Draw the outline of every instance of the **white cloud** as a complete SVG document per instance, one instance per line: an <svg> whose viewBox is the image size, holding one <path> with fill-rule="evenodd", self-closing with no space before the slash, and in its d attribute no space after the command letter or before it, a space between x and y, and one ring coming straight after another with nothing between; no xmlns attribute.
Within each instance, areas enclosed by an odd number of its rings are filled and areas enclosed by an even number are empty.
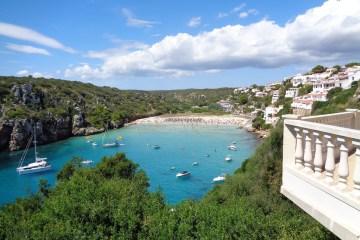
<svg viewBox="0 0 360 240"><path fill-rule="evenodd" d="M53 78L53 76L51 76L51 75L38 72L31 72L25 69L23 70L21 70L16 73L17 76L27 76L31 75L34 78Z"/></svg>
<svg viewBox="0 0 360 240"><path fill-rule="evenodd" d="M25 45L11 44L10 43L6 45L6 49L7 48L14 51L31 54L36 54L45 55L49 56L50 54L47 50L40 48L34 47L29 45Z"/></svg>
<svg viewBox="0 0 360 240"><path fill-rule="evenodd" d="M162 75L181 76L200 71L208 71L230 69L236 69L246 67L268 68L285 66L291 64L297 65L333 61L342 61L360 56L360 5L357 0L348 0L344 1L328 0L318 7L309 10L282 26L272 21L265 19L249 25L229 25L196 35L182 33L172 36L167 36L155 44L126 53L103 54L101 58L103 62L101 66L94 68L89 65L83 65L67 69L68 76L86 78L105 78L124 75L143 76L157 76Z"/></svg>
<svg viewBox="0 0 360 240"><path fill-rule="evenodd" d="M255 9L249 9L249 10L241 12L240 12L238 16L240 17L238 18L245 18L251 15L257 15L258 13L259 12Z"/></svg>
<svg viewBox="0 0 360 240"><path fill-rule="evenodd" d="M240 11L246 7L246 3L241 3L241 4L237 6L231 10L232 13L236 13Z"/></svg>
<svg viewBox="0 0 360 240"><path fill-rule="evenodd" d="M235 14L239 12L246 7L246 3L242 3L240 4L229 11L227 12L219 12L217 16L218 18L222 18L227 17L233 14Z"/></svg>
<svg viewBox="0 0 360 240"><path fill-rule="evenodd" d="M71 53L75 52L72 48L65 46L61 43L55 39L46 36L31 29L24 27L7 23L1 22L0 23L0 35L2 35L8 37L31 42L44 46L56 49L58 49Z"/></svg>
<svg viewBox="0 0 360 240"><path fill-rule="evenodd" d="M239 18L244 18L248 17L249 13L248 15L248 12L243 12L239 13Z"/></svg>
<svg viewBox="0 0 360 240"><path fill-rule="evenodd" d="M193 17L189 20L188 25L190 27L196 27L200 25L201 23L201 17Z"/></svg>
<svg viewBox="0 0 360 240"><path fill-rule="evenodd" d="M137 27L141 27L150 28L154 26L155 24L159 24L159 22L154 21L150 21L137 18L134 15L129 9L125 8L124 8L120 11L122 11L122 15L125 17L127 25L130 26Z"/></svg>

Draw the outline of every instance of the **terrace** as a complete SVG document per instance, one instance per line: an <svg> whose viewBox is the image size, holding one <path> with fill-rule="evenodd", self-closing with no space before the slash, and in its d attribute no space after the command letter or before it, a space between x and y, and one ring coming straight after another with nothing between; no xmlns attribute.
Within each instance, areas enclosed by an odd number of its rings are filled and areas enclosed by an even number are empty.
<svg viewBox="0 0 360 240"><path fill-rule="evenodd" d="M281 193L339 237L343 239L360 239L360 110L347 110L347 112L326 115L306 117L300 117L293 115L284 115L283 174Z"/></svg>

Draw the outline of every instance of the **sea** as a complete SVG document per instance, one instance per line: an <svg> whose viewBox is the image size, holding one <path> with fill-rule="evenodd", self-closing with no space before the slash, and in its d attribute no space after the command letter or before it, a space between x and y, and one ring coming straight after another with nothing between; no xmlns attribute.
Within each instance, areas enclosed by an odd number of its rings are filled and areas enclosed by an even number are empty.
<svg viewBox="0 0 360 240"><path fill-rule="evenodd" d="M56 185L56 176L63 166L74 157L80 157L84 159L93 161L92 166L101 161L102 157L113 155L118 152L124 152L128 158L138 164L140 169L144 170L150 181L149 191L156 191L160 189L163 193L168 203L175 204L186 199L199 199L215 186L212 180L216 177L225 174L233 174L235 170L241 167L242 163L253 154L260 141L252 134L235 126L224 126L165 124L158 125L154 124L144 125L138 124L107 132L107 134L100 134L89 137L74 137L47 145L38 146L39 156L48 158L48 162L52 165L52 170L47 172L25 175L19 175L16 170L23 151L0 153L0 205L13 202L18 198L25 197L37 192L40 179L46 179L51 186ZM122 145L112 148L102 148L102 142L110 142L117 138ZM25 163L26 164L34 160L34 151L30 147ZM176 174L182 171L188 171L192 174L186 178L177 178ZM237 151L231 151L226 147L233 143L237 145ZM225 161L226 156L231 156L232 162ZM97 147L88 141L97 142ZM158 149L154 149L154 145L159 145ZM193 162L199 163L194 167Z"/></svg>

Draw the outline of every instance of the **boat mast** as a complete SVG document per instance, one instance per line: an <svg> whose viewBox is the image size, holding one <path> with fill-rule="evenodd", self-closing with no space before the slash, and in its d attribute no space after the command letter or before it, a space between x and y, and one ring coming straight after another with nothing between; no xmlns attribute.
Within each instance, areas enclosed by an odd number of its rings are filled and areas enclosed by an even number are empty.
<svg viewBox="0 0 360 240"><path fill-rule="evenodd" d="M35 123L34 130L34 143L35 157L35 162L37 159L37 144L36 131L36 127L37 123Z"/></svg>

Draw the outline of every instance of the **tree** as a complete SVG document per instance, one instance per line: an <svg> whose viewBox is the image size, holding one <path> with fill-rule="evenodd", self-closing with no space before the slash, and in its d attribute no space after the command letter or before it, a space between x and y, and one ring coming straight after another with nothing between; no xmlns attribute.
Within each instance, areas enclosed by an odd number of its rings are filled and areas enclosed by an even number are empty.
<svg viewBox="0 0 360 240"><path fill-rule="evenodd" d="M321 65L318 65L314 67L311 72L314 73L322 73L326 71L326 68L325 67Z"/></svg>

